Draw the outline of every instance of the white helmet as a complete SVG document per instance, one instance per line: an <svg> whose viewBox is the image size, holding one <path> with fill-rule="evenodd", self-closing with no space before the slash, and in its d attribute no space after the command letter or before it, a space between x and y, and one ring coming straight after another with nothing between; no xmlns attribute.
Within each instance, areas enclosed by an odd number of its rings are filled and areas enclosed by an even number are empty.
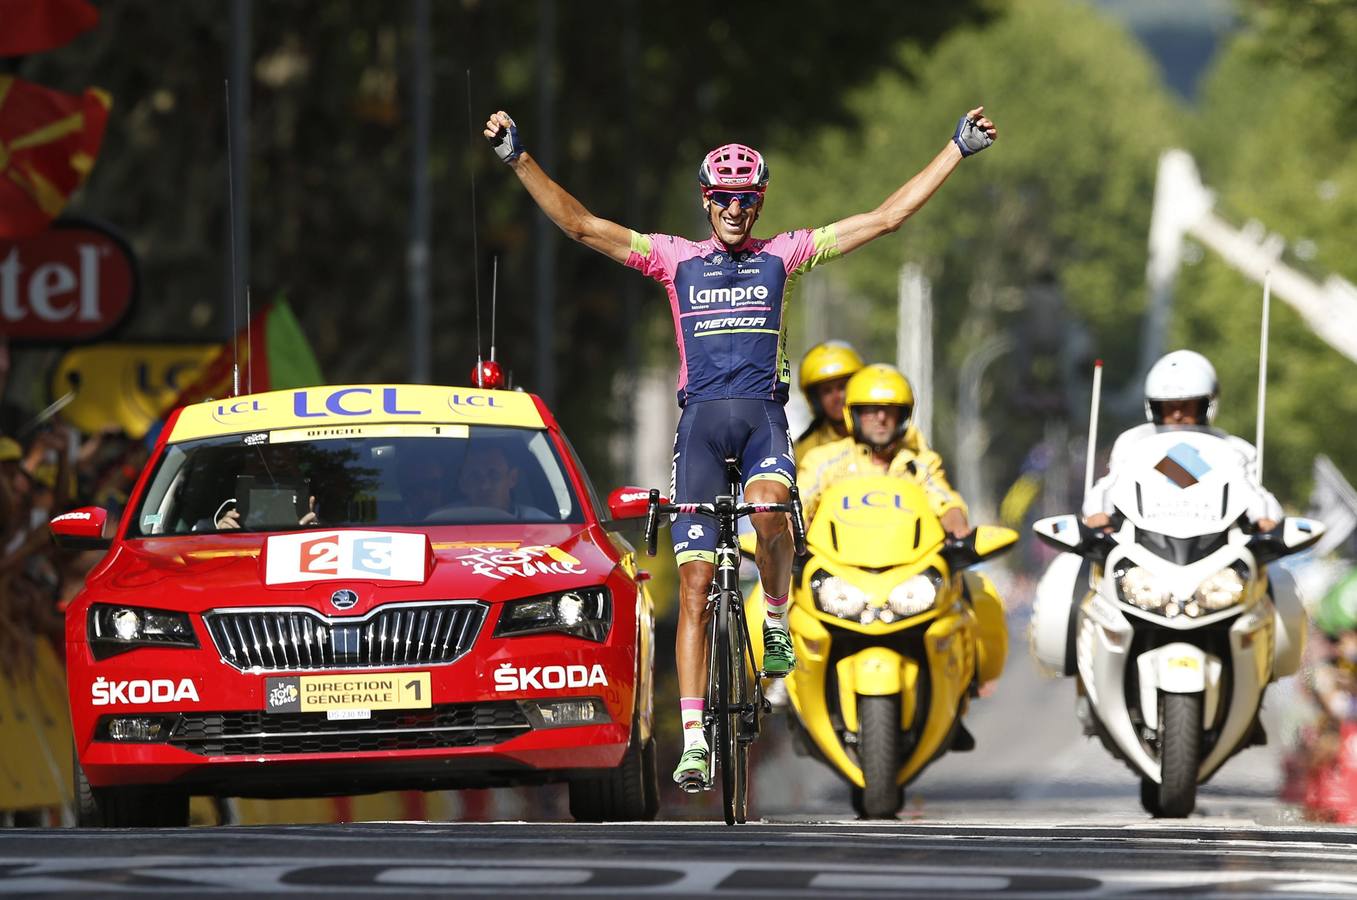
<svg viewBox="0 0 1357 900"><path fill-rule="evenodd" d="M1165 355L1152 366L1146 378L1145 389L1145 407L1147 419L1154 424L1163 424L1162 401L1201 399L1206 403L1205 421L1208 425L1214 421L1217 406L1218 380L1214 367L1203 355L1189 350L1176 350Z"/></svg>

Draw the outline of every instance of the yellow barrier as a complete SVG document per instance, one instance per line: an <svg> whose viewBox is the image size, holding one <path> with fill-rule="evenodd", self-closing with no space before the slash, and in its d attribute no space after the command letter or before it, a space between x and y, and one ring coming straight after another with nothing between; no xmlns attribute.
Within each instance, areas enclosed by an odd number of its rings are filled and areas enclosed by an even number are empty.
<svg viewBox="0 0 1357 900"><path fill-rule="evenodd" d="M59 809L70 804L72 797L72 739L65 687L64 668L50 644L41 640L36 642L34 671L29 679L14 679L0 675L0 811Z"/></svg>

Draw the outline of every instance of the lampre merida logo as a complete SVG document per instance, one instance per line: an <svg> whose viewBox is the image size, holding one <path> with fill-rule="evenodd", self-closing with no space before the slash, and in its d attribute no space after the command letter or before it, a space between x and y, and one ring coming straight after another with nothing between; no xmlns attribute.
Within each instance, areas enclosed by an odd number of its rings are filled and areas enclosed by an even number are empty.
<svg viewBox="0 0 1357 900"><path fill-rule="evenodd" d="M710 288L698 290L690 284L688 300L690 304L733 303L751 299L767 300L769 296L769 289L763 285Z"/></svg>
<svg viewBox="0 0 1357 900"><path fill-rule="evenodd" d="M91 685L91 704L95 706L126 704L155 704L185 701L200 702L194 683L187 677L176 682L170 679L110 681L101 676Z"/></svg>
<svg viewBox="0 0 1357 900"><path fill-rule="evenodd" d="M693 332L697 333L734 328L761 328L766 326L768 319L764 316L753 316L749 317L726 317L709 319L697 322Z"/></svg>
<svg viewBox="0 0 1357 900"><path fill-rule="evenodd" d="M494 673L495 691L500 692L542 689L577 688L599 685L608 686L607 677L601 665L596 663L591 667L580 665L517 667L510 663L503 663Z"/></svg>

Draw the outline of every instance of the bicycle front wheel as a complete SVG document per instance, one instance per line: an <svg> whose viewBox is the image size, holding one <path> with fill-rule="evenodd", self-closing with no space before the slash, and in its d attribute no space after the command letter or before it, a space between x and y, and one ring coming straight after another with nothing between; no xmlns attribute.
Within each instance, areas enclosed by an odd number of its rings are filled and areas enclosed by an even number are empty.
<svg viewBox="0 0 1357 900"><path fill-rule="evenodd" d="M749 758L752 743L757 735L758 701L752 689L753 677L750 665L752 655L747 633L743 599L737 591L729 594L729 633L732 695L737 714L731 717L734 734L733 763L736 792L734 817L737 823L743 824L748 820Z"/></svg>
<svg viewBox="0 0 1357 900"><path fill-rule="evenodd" d="M738 751L739 722L738 703L734 688L734 649L731 639L731 593L723 591L719 596L715 619L714 664L712 670L716 676L713 686L716 743L714 748L720 771L723 815L727 826L736 824L742 786L737 780L736 758Z"/></svg>

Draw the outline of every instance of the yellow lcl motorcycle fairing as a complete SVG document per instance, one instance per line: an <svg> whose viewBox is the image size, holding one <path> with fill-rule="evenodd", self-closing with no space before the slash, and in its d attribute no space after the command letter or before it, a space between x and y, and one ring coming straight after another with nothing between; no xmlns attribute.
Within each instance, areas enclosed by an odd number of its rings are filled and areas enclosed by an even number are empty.
<svg viewBox="0 0 1357 900"><path fill-rule="evenodd" d="M1003 605L992 583L981 574L960 570L1012 547L1019 535L1010 529L980 526L966 540L950 542L921 487L909 479L878 476L840 480L826 491L806 537L810 556L797 577L789 620L798 666L786 679L796 725L808 739L811 751L851 784L854 809L866 818L893 817L903 805L903 788L964 733L960 723L971 696L1002 672L1008 648ZM754 641L761 644L762 597L755 590L747 609Z"/></svg>

